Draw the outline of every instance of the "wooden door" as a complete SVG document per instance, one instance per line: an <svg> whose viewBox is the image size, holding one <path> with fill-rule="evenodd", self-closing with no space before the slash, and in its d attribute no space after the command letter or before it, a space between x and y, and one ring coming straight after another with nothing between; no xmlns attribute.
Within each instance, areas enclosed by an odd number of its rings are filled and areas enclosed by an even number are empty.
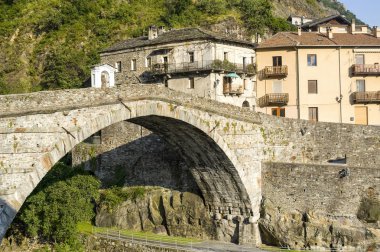
<svg viewBox="0 0 380 252"><path fill-rule="evenodd" d="M359 106L361 107L355 107L355 124L368 125L368 112L367 107L363 106Z"/></svg>

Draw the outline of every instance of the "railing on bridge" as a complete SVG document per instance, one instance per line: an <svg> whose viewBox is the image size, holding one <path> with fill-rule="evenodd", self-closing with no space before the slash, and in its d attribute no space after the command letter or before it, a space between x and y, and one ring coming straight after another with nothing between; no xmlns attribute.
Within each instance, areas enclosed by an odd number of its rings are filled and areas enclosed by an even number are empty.
<svg viewBox="0 0 380 252"><path fill-rule="evenodd" d="M255 64L242 64L232 63L227 61L215 60L208 60L203 61L188 62L168 64L170 63L159 63L152 65L151 72L156 75L164 74L181 73L203 71L212 71L210 70L219 71L233 72L240 73L250 75L254 75L256 71Z"/></svg>

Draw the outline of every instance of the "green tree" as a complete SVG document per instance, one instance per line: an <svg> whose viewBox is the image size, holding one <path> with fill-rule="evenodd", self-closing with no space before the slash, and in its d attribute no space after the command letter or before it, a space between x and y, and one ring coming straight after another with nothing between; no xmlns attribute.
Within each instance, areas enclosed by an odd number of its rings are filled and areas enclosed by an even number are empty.
<svg viewBox="0 0 380 252"><path fill-rule="evenodd" d="M22 227L26 235L30 237L37 237L43 240L60 243L76 244L77 234L77 223L83 221L90 221L95 217L94 207L95 201L99 199L99 192L100 182L94 177L79 169L74 169L61 163L52 169L52 174L47 175L29 198L25 202L16 220L17 226Z"/></svg>
<svg viewBox="0 0 380 252"><path fill-rule="evenodd" d="M202 11L209 14L214 15L225 13L227 11L226 8L226 1L224 0L199 0L197 4L197 8Z"/></svg>
<svg viewBox="0 0 380 252"><path fill-rule="evenodd" d="M245 25L251 34L255 34L257 33L263 35L272 22L273 17L272 14L272 3L268 0L242 0L240 7L242 14L242 18Z"/></svg>

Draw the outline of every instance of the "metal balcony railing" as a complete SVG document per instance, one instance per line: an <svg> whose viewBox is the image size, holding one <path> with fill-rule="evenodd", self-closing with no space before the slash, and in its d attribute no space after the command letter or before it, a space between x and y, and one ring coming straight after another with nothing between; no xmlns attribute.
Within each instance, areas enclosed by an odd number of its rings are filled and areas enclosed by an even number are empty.
<svg viewBox="0 0 380 252"><path fill-rule="evenodd" d="M288 68L285 64L284 66L266 66L264 69L264 77L268 78L273 77L284 77L288 75Z"/></svg>
<svg viewBox="0 0 380 252"><path fill-rule="evenodd" d="M364 64L366 65L360 64L356 64L352 66L352 75L357 76L368 76L366 75L380 76L380 68L379 64Z"/></svg>
<svg viewBox="0 0 380 252"><path fill-rule="evenodd" d="M260 107L275 106L282 106L287 105L287 104L289 101L289 97L288 93L271 93L263 96L258 99L258 104Z"/></svg>
<svg viewBox="0 0 380 252"><path fill-rule="evenodd" d="M223 94L236 95L240 95L244 93L244 89L242 85L238 85L229 83L224 83L223 86Z"/></svg>
<svg viewBox="0 0 380 252"><path fill-rule="evenodd" d="M247 74L254 75L256 71L255 65L251 64L240 64L232 63L227 61L215 60L211 60L209 61L202 61L188 62L168 64L169 63L159 63L153 64L151 69L152 73L157 75L161 74L184 73L188 72L207 71L213 70L216 71L223 71L241 73Z"/></svg>
<svg viewBox="0 0 380 252"><path fill-rule="evenodd" d="M380 104L380 91L371 91L367 92L355 92L351 94L353 104Z"/></svg>

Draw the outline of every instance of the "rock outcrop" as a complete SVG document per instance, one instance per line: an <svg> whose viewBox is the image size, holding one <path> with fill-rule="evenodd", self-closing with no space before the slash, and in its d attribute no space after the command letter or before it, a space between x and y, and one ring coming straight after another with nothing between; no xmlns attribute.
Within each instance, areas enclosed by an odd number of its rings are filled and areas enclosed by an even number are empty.
<svg viewBox="0 0 380 252"><path fill-rule="evenodd" d="M99 209L96 218L96 226L114 226L125 229L129 229L139 231L151 231L151 232L177 236L194 237L205 239L214 239L216 236L216 227L212 217L207 210L201 197L193 193L164 189L154 189L141 198L134 200L136 201L128 200L124 202L111 212L106 208Z"/></svg>

